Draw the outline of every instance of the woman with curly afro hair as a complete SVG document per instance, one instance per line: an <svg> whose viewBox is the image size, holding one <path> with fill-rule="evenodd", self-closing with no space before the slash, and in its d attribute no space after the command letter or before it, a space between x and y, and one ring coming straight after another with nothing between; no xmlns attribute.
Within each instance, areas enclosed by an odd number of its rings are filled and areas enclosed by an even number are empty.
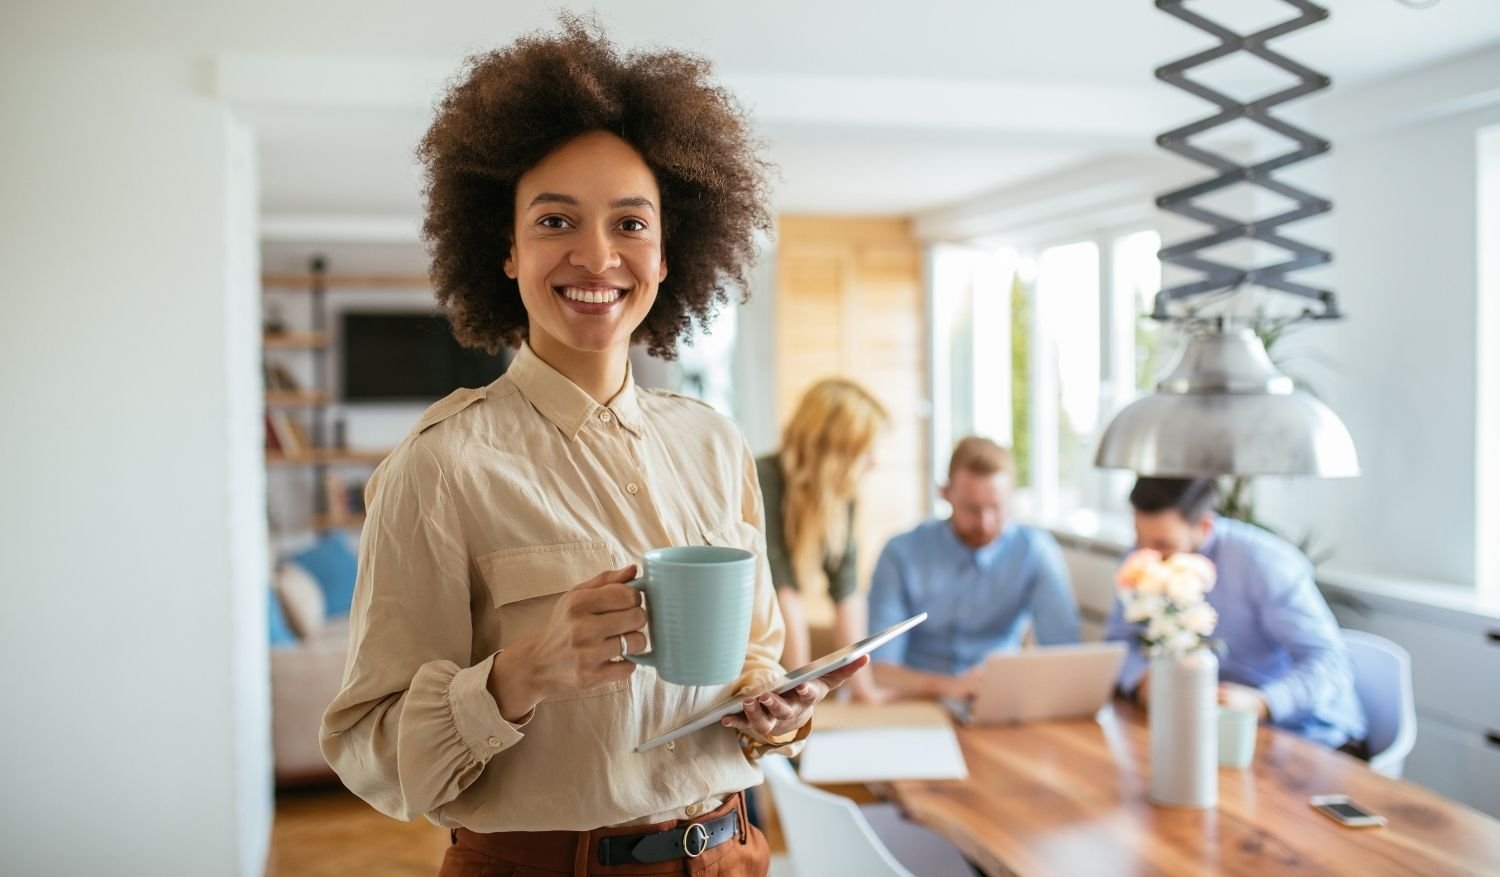
<svg viewBox="0 0 1500 877"><path fill-rule="evenodd" d="M324 755L350 788L382 812L404 820L423 814L453 832L441 875L535 873L764 875L770 858L763 836L746 820L743 790L762 781L755 760L768 751L793 752L807 735L815 704L863 665L858 663L783 696L758 694L780 678L784 631L764 556L763 512L753 457L734 424L695 400L635 386L626 353L634 340L669 358L681 337L746 285L757 231L769 230L765 175L744 115L699 58L670 50L622 54L590 23L565 16L559 34L536 34L474 59L447 93L419 150L427 178L427 237L438 298L460 343L477 348L519 347L507 374L485 388L457 391L431 408L371 478L344 684L323 718ZM678 686L623 657L648 650L639 591L629 586L645 553L655 547L706 544L746 548L757 554L750 634L741 674L728 685ZM636 745L729 696L745 696L745 713L657 748L636 753Z"/></svg>

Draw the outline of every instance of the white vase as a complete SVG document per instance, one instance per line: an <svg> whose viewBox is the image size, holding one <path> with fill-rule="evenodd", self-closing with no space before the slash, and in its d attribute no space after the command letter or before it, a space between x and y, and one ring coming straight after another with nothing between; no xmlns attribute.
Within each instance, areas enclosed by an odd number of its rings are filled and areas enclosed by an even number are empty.
<svg viewBox="0 0 1500 877"><path fill-rule="evenodd" d="M1159 805L1186 808L1210 808L1217 804L1217 704L1218 660L1208 648L1199 648L1183 655L1163 655L1152 658L1149 689L1149 722L1151 749L1150 800Z"/></svg>

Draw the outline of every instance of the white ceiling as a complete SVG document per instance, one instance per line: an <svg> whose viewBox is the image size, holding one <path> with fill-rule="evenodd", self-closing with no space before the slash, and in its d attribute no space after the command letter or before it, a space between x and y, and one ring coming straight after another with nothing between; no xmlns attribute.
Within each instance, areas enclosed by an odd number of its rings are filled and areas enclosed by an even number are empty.
<svg viewBox="0 0 1500 877"><path fill-rule="evenodd" d="M1150 151L1154 133L1203 113L1203 104L1154 81L1153 67L1208 45L1202 34L1155 9L1149 0L929 0L920 4L842 0L742 3L642 0L602 11L600 17L616 41L626 46L669 45L706 54L751 111L781 172L776 207L784 212L911 214L975 198L996 189L1105 156ZM386 217L413 226L420 211L420 175L411 157L442 84L467 53L502 44L523 31L550 26L557 0L290 3L277 0L208 11L189 5L174 23L172 39L212 48L220 63L220 88L256 129L261 149L262 209L269 218ZM1332 20L1273 45L1348 87L1500 42L1498 0L1441 0L1433 9L1413 10L1394 0L1329 0ZM1192 7L1243 29L1288 17L1281 0L1203 0ZM1258 90L1279 81L1254 64L1234 63L1212 72L1215 83ZM135 43L165 38L124 14L95 24L99 33L116 27Z"/></svg>

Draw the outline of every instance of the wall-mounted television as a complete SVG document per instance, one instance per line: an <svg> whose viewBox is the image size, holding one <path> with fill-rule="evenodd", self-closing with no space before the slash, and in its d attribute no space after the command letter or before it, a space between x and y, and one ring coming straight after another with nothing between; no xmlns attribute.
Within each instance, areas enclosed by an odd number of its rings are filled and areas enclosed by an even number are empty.
<svg viewBox="0 0 1500 877"><path fill-rule="evenodd" d="M508 348L493 356L484 352L465 349L454 340L446 318L427 312L345 312L341 318L341 345L342 400L349 402L434 402L457 388L485 386L503 374L513 354Z"/></svg>

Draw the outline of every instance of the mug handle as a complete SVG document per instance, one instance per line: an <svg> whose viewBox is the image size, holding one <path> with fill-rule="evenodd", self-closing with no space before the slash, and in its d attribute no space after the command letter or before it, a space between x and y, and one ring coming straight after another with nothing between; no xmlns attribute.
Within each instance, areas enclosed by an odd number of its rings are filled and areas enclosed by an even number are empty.
<svg viewBox="0 0 1500 877"><path fill-rule="evenodd" d="M627 586L637 589L642 595L641 605L648 610L648 624L641 629L646 638L648 651L637 654L628 654L623 657L634 664L656 668L656 657L652 645L652 638L649 629L649 609L645 592L646 578L638 578L625 583Z"/></svg>

